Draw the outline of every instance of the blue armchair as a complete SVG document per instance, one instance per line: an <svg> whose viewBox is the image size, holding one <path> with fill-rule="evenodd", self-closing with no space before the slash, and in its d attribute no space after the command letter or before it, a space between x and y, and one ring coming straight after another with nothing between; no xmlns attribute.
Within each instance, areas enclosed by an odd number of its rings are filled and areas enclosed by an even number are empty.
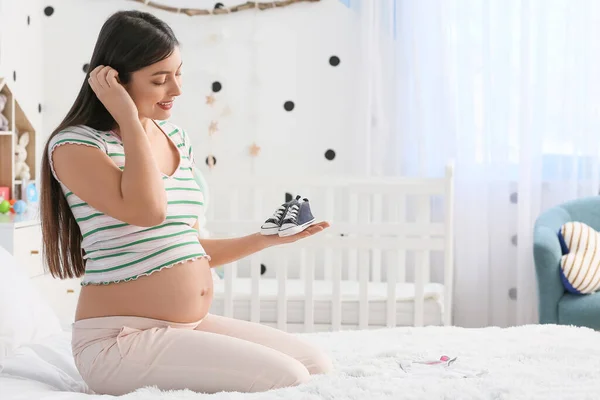
<svg viewBox="0 0 600 400"><path fill-rule="evenodd" d="M534 229L534 256L538 290L539 322L543 324L554 324L584 326L600 331L600 292L587 295L576 295L565 291L560 276L560 259L562 255L557 233L563 224L570 221L579 221L587 224L600 232L600 196L573 200L552 208L542 213L536 221Z"/></svg>

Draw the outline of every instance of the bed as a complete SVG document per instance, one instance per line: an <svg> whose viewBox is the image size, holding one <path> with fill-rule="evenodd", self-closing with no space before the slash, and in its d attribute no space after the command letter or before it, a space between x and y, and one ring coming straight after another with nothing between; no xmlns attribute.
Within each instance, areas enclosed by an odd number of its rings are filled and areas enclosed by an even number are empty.
<svg viewBox="0 0 600 400"><path fill-rule="evenodd" d="M299 333L329 353L334 363L334 372L316 377L301 386L254 394L231 393L201 394L185 391L162 392L153 387L143 388L119 398L125 400L170 400L231 399L235 400L270 399L516 399L548 398L557 399L596 399L600 377L600 334L590 329L568 326L531 325L504 329L496 328L467 329L449 326L405 327ZM115 398L91 393L77 372L71 354L70 333L62 329L59 319L37 291L25 271L7 251L0 247L0 400L90 400ZM456 360L450 365L424 365L417 362L439 359L443 354Z"/></svg>
<svg viewBox="0 0 600 400"><path fill-rule="evenodd" d="M493 328L467 329L452 327L394 328L301 334L329 351L334 361L335 371L329 375L315 377L305 385L257 394L225 393L210 395L193 393L189 391L161 392L153 388L145 388L118 398L125 400L184 400L217 399L245 400L258 399L468 399L596 399L600 377L600 339L597 332L584 328L548 325L544 326L528 326L506 329ZM85 400L106 399L110 397L88 394L70 359L68 333L49 336L37 344L25 344L3 361L4 367L0 375L0 400ZM457 357L453 369L425 368L404 371L407 362L438 357L443 354Z"/></svg>

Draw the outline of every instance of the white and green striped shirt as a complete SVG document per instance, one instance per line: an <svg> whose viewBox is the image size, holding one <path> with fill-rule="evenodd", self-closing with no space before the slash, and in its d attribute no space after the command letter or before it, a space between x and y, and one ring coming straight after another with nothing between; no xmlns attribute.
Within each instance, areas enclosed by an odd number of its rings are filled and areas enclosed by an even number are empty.
<svg viewBox="0 0 600 400"><path fill-rule="evenodd" d="M166 121L155 121L180 151L180 165L172 176L162 175L168 203L166 220L159 225L148 228L128 224L102 213L85 202L69 189L58 179L52 164L52 152L58 146L69 143L95 147L106 153L120 169L124 170L125 162L124 147L119 137L110 131L106 132L98 131L86 126L77 126L66 128L53 137L49 145L50 162L54 176L60 183L68 203L81 231L86 271L81 284L104 284L131 280L189 260L207 256L199 241L198 232L193 227L203 211L203 193L195 178L199 171L195 168L193 151L189 139L183 130Z"/></svg>

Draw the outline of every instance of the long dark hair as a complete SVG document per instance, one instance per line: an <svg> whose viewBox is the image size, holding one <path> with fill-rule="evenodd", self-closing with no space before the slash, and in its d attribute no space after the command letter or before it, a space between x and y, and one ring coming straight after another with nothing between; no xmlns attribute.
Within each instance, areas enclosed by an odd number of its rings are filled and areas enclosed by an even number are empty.
<svg viewBox="0 0 600 400"><path fill-rule="evenodd" d="M52 133L46 143L41 164L41 191L40 208L44 258L51 274L62 279L82 276L86 270L81 245L82 237L81 232L63 193L60 184L53 176L49 162L49 143L55 135L69 126L84 125L103 131L115 128L116 124L115 120L96 96L88 83L89 73L100 65L109 66L115 69L122 84L126 84L131 80L131 73L169 57L179 44L171 28L165 23L151 14L137 11L122 11L111 15L101 28L89 65L88 71L75 101L63 120Z"/></svg>

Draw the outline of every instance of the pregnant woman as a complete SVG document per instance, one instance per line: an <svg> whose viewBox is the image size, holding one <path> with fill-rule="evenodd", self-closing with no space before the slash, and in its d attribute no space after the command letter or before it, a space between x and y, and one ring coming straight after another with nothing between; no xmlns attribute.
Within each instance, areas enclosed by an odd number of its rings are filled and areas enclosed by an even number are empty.
<svg viewBox="0 0 600 400"><path fill-rule="evenodd" d="M209 314L213 294L212 267L229 263L269 247L295 241L317 233L328 227L326 222L313 225L303 232L289 237L253 235L229 239L198 239L198 216L202 211L202 191L194 179L195 161L190 138L184 129L170 122L171 111L181 91L182 62L177 40L169 26L150 14L134 11L113 14L102 27L90 63L89 75L67 115L47 140L42 162L41 210L45 260L53 276L63 278L82 277L82 286L73 329L73 353L77 367L90 389L100 394L121 395L146 386L211 393L222 391L254 392L301 384L313 374L327 373L332 363L323 352L294 336L267 326Z"/></svg>

